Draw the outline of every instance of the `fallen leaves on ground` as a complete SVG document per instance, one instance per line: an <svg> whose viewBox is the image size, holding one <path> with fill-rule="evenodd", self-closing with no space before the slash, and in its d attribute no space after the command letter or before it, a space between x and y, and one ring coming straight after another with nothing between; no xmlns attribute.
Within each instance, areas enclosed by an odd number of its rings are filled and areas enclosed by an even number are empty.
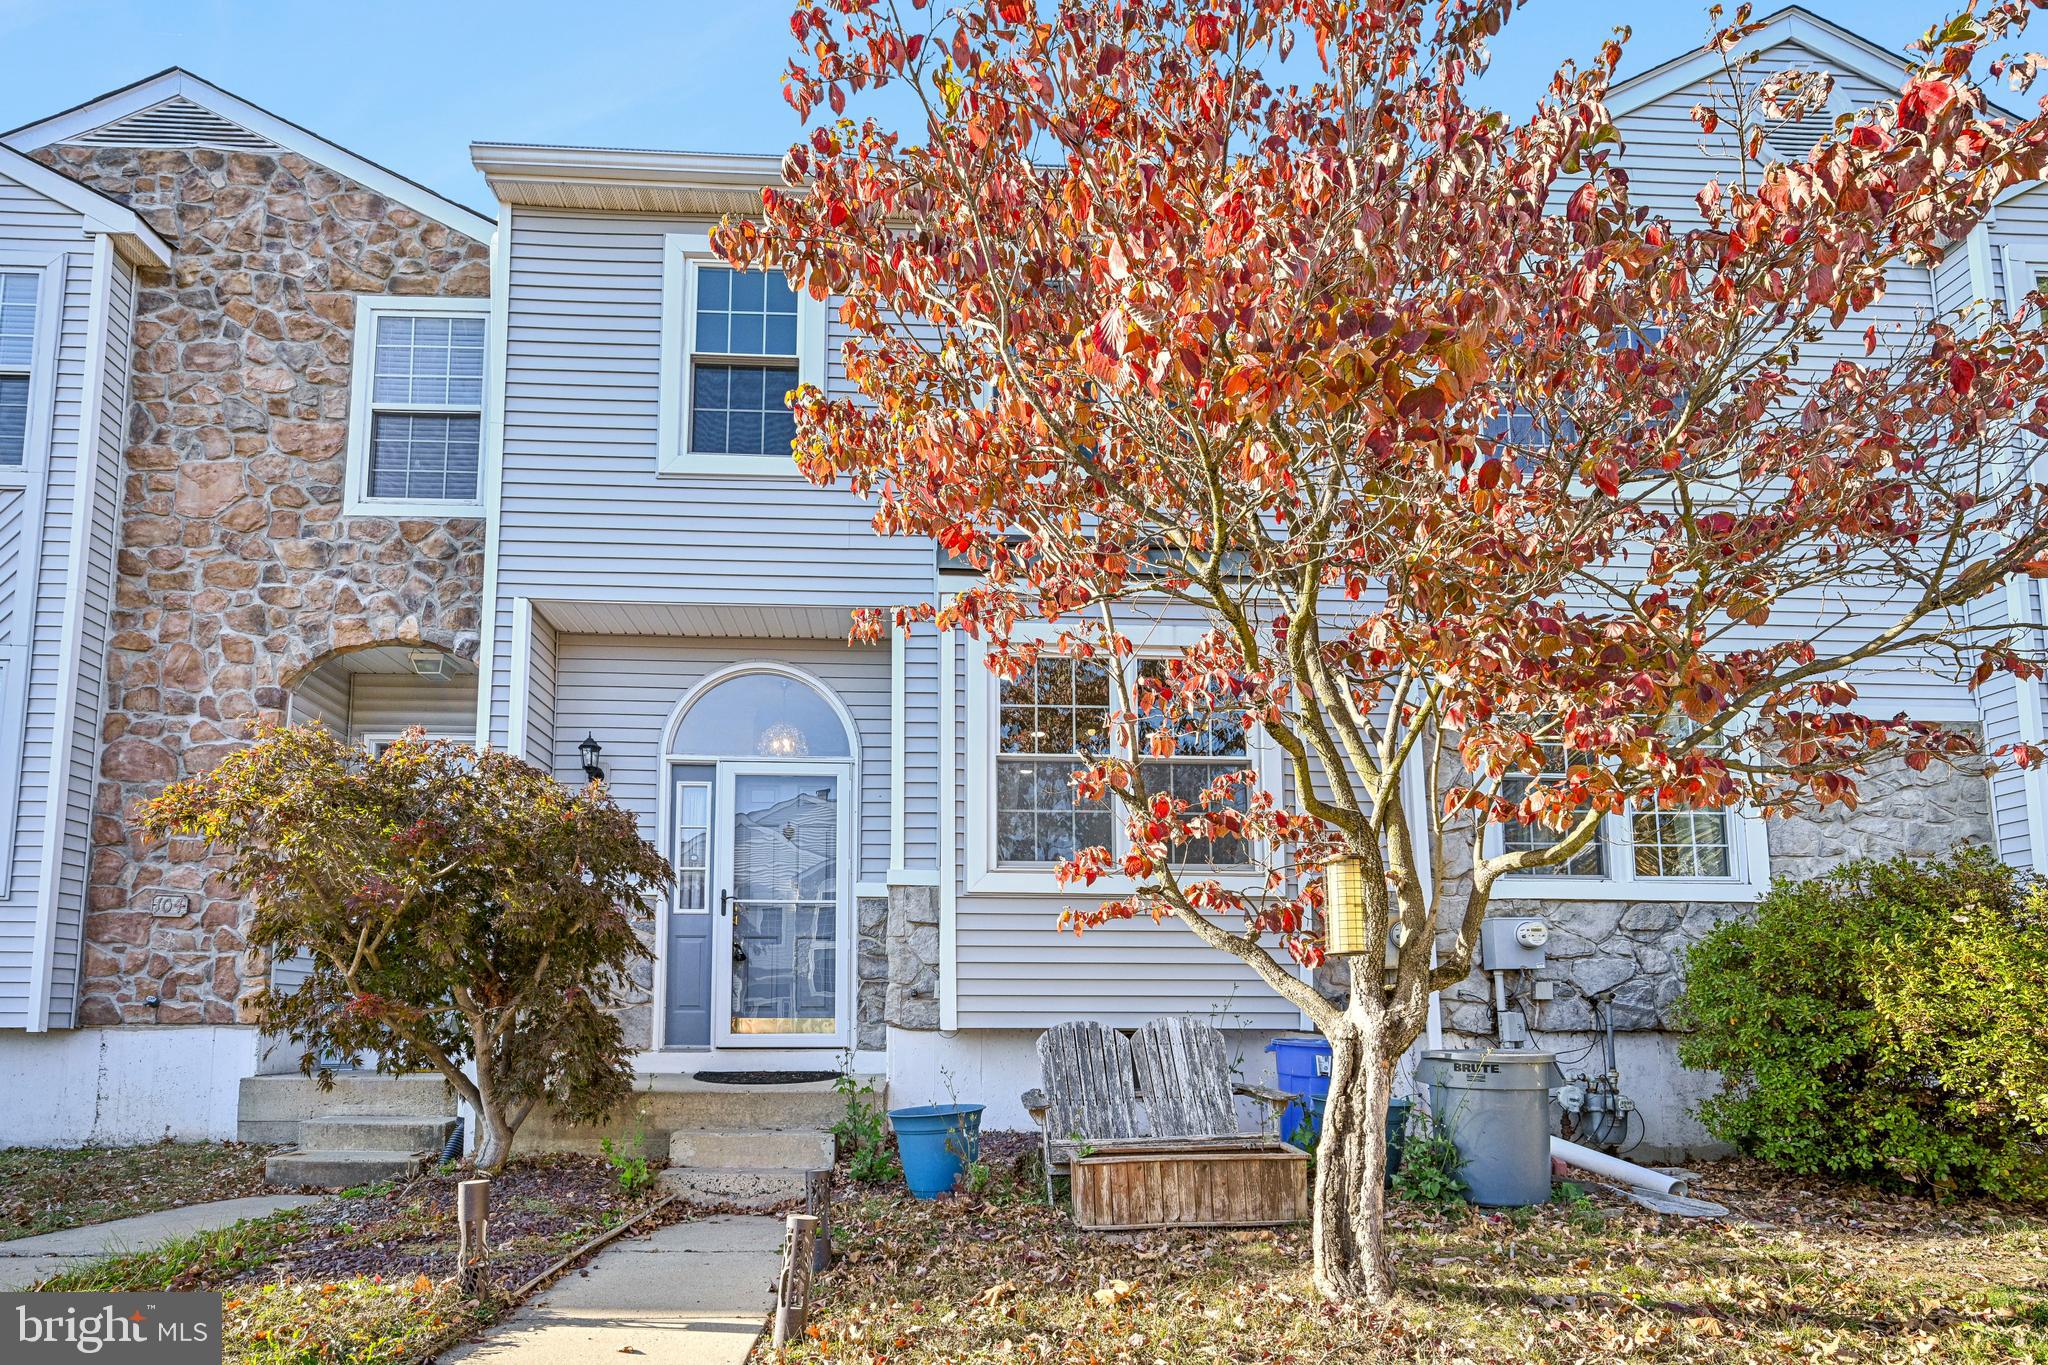
<svg viewBox="0 0 2048 1365"><path fill-rule="evenodd" d="M39 1287L56 1290L221 1290L225 1296L223 1328L226 1365L411 1365L496 1317L507 1305L462 1298L452 1283L456 1249L455 1184L468 1173L434 1171L402 1185L381 1185L67 1271ZM591 1158L560 1156L517 1161L492 1182L488 1269L501 1298L587 1239L650 1206L658 1193L625 1194L607 1165ZM681 1205L669 1205L644 1227L687 1216Z"/></svg>
<svg viewBox="0 0 2048 1365"><path fill-rule="evenodd" d="M1401 1300L1392 1312L1322 1302L1309 1280L1306 1228L1081 1235L1064 1214L1021 1199L918 1202L902 1195L846 1192L835 1212L837 1261L814 1287L809 1340L788 1352L788 1360L939 1365L1177 1365L1408 1362L1744 1362L1760 1360L2048 1362L2048 1210L1975 1202L1944 1205L1830 1181L1788 1179L1750 1162L1705 1165L1701 1193L1734 1209L1732 1219L1706 1223L1663 1217L1606 1195L1528 1210L1446 1216L1398 1203L1389 1222L1400 1265Z"/></svg>
<svg viewBox="0 0 2048 1365"><path fill-rule="evenodd" d="M273 1148L241 1143L181 1143L166 1141L138 1146L111 1148L20 1148L0 1150L0 1242L197 1203L264 1193L264 1163Z"/></svg>

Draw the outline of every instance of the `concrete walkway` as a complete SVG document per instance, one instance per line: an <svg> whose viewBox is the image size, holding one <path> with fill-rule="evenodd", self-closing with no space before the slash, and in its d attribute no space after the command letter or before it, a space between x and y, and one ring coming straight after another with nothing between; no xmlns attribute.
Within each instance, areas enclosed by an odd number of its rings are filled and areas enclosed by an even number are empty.
<svg viewBox="0 0 2048 1365"><path fill-rule="evenodd" d="M0 1243L0 1291L20 1290L62 1270L118 1252L140 1251L199 1232L228 1227L240 1221L318 1202L317 1197L290 1195L251 1197L203 1203Z"/></svg>
<svg viewBox="0 0 2048 1365"><path fill-rule="evenodd" d="M572 1271L477 1340L441 1355L443 1365L622 1365L621 1356L643 1356L647 1365L740 1365L766 1324L779 1271L783 1221L765 1216L721 1215L663 1227L642 1238L629 1234L607 1247L580 1273Z"/></svg>

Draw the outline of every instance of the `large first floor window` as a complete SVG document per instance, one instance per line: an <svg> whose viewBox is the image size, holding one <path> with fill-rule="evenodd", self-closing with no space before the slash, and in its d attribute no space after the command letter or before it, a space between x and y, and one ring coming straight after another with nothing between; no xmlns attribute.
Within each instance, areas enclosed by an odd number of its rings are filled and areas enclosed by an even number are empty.
<svg viewBox="0 0 2048 1365"><path fill-rule="evenodd" d="M1604 817L1594 839L1564 862L1512 874L1513 895L1626 895L1630 888L1645 898L1674 893L1671 889L1697 883L1700 894L1714 894L1715 884L1725 884L1737 891L1763 883L1765 858L1759 825L1748 817L1727 809L1636 807ZM1520 801L1538 782L1554 783L1568 776L1571 758L1557 746L1544 746L1544 769L1538 774L1511 774L1502 781L1500 794L1506 801ZM1561 832L1537 825L1509 824L1496 831L1499 852L1546 849L1561 841Z"/></svg>
<svg viewBox="0 0 2048 1365"><path fill-rule="evenodd" d="M1072 783L1074 772L1112 751L1111 717L1121 704L1109 660L1045 656L1018 677L997 681L992 806L994 868L1049 869L1088 847L1117 847L1123 812L1110 800L1082 800ZM1154 735L1168 722L1157 709L1139 715L1133 752L1148 793L1165 793L1186 803L1192 815L1204 809L1202 795L1220 775L1255 767L1243 719L1225 708L1175 721L1172 753L1155 753ZM1185 841L1173 849L1175 865L1195 869L1243 869L1252 863L1253 851L1242 837L1226 836ZM1169 664L1163 658L1141 658L1129 666L1128 683L1162 682ZM1245 809L1250 793L1240 784L1228 800L1236 809Z"/></svg>
<svg viewBox="0 0 2048 1365"><path fill-rule="evenodd" d="M1077 769L1107 753L1111 685L1106 662L1044 656L1025 675L1001 681L997 717L996 800L996 851L999 864L1058 864L1085 847L1108 845L1113 821L1107 803L1078 801L1070 778Z"/></svg>

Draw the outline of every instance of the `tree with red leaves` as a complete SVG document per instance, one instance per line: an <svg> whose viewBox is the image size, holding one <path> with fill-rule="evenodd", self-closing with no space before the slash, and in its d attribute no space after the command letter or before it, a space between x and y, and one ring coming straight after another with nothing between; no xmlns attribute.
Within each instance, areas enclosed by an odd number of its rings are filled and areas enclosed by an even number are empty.
<svg viewBox="0 0 2048 1365"><path fill-rule="evenodd" d="M1972 76L1983 47L2018 30L2028 4L2002 3L1929 32L1897 97L1843 116L1803 163L1770 162L1755 120L1823 107L1823 79L1729 69L1733 99L1694 111L1705 133L1734 126L1738 149L1685 215L1638 205L1606 98L1622 46L1560 68L1531 113L1512 118L1467 98L1514 1L968 0L945 12L880 0L798 7L786 92L801 116L831 110L791 152L758 221L727 221L715 240L728 258L839 299L852 397L799 390L797 457L808 476L872 497L881 533L930 537L981 572L971 592L897 618L983 636L992 669L1015 676L1042 655L1121 659L1161 611L1198 614L1207 632L1164 670L1112 677L1121 747L1073 776L1077 801L1115 801L1128 829L1122 852L1082 850L1060 875L1109 899L1067 912L1071 928L1127 917L1175 918L1308 1014L1334 1048L1314 1197L1316 1281L1330 1298L1386 1301L1394 1283L1382 1227L1383 1120L1398 1060L1423 1031L1429 993L1462 980L1501 878L1565 863L1625 809L1791 810L1854 800L1871 762L1992 762L1968 733L1859 708L1859 677L1900 659L1969 680L2040 673L2012 625L1982 625L1970 606L2044 564L2043 492L2022 452L2048 431L2041 306L1886 328L1871 311L1901 270L1921 270L2048 161L2048 123L1999 115ZM1193 797L1159 790L1143 760L1222 723L1251 726L1279 753L1284 782L1227 772ZM1340 856L1364 863L1369 928L1395 949L1323 964L1321 868ZM849 100L891 84L909 87L926 115L920 141L844 116ZM1263 877L1217 877L1185 856L1191 843L1241 838L1262 852ZM1712 40L1727 54L1753 29L1741 11ZM1326 996L1292 967L1322 966ZM1847 620L1842 601L1886 603Z"/></svg>
<svg viewBox="0 0 2048 1365"><path fill-rule="evenodd" d="M277 960L297 956L305 979L288 992L267 986L253 1002L261 1029L301 1045L301 1069L328 1088L335 1057L390 1072L435 1071L477 1113L476 1169L496 1174L509 1158L517 1131L539 1105L572 1122L596 1123L615 1113L633 1091L633 1053L618 1012L636 995L633 972L651 956L635 927L674 872L600 783L573 791L519 757L408 732L374 756L316 726L269 729L207 772L168 787L140 810L141 825L155 836L199 841L225 854L221 875L254 903L245 938Z"/></svg>

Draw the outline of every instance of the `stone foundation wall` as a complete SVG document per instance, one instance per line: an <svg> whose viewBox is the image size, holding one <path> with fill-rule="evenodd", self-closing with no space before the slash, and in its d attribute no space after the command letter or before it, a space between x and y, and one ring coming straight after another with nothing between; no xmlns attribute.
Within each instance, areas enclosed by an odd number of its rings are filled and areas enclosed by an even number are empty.
<svg viewBox="0 0 2048 1365"><path fill-rule="evenodd" d="M57 146L36 153L46 165L132 206L178 249L173 274L144 280L138 304L108 706L94 825L80 1022L229 1023L264 965L243 952L243 909L195 844L149 849L132 827L135 806L173 780L208 769L261 723L283 720L291 683L327 654L383 643L427 643L472 660L477 654L484 532L482 521L342 516L356 296L366 294L488 296L488 247L295 154ZM182 892L189 912L154 916L144 905L155 890Z"/></svg>
<svg viewBox="0 0 2048 1365"><path fill-rule="evenodd" d="M1551 1002L1520 1002L1536 1031L1578 1032L1597 1026L1590 996L1612 991L1616 1028L1624 1032L1674 1030L1673 1008L1682 987L1684 954L1719 922L1749 912L1749 905L1703 902L1500 900L1494 913L1541 915L1552 926L1546 964L1532 979L1551 982L1556 996ZM1859 781L1859 807L1852 813L1839 805L1767 824L1772 877L1810 879L1856 858L1937 857L1964 843L1990 843L1993 837L1990 786L1982 774L1936 764L1917 774L1896 762L1887 762ZM1443 996L1446 1028L1470 1038L1492 1038L1491 981L1478 970Z"/></svg>

